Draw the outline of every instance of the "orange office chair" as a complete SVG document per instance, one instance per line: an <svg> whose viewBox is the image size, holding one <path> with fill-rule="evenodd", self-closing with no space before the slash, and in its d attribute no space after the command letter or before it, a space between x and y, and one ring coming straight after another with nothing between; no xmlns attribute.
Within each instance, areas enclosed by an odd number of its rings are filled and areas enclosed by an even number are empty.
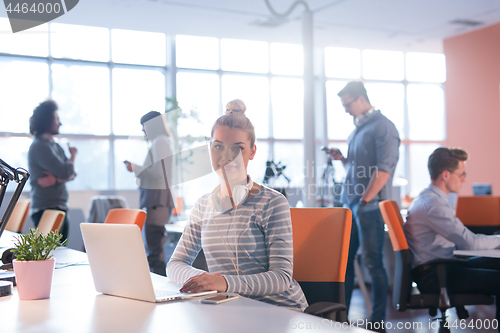
<svg viewBox="0 0 500 333"><path fill-rule="evenodd" d="M457 201L456 210L456 217L459 218L462 223L473 232L492 235L496 231L500 231L500 197L496 196L460 196Z"/></svg>
<svg viewBox="0 0 500 333"><path fill-rule="evenodd" d="M63 222L66 215L66 212L58 210L48 209L43 212L41 218L37 228L37 232L40 233L47 234L51 231L60 231Z"/></svg>
<svg viewBox="0 0 500 333"><path fill-rule="evenodd" d="M352 215L351 210L344 208L290 208L293 232L293 262L294 266L293 273L294 279L298 281L310 305L304 312L342 322L346 321L345 293L344 284L349 249Z"/></svg>
<svg viewBox="0 0 500 333"><path fill-rule="evenodd" d="M397 310L402 312L408 309L429 309L430 316L436 316L438 307L442 313L441 322L441 326L438 332L449 332L449 325L446 325L446 310L452 307L456 307L457 313L459 319L466 319L468 314L463 305L493 304L493 299L490 295L476 294L448 294L446 287L446 264L458 261L454 259L441 259L432 261L426 264L432 265L436 265L441 294L420 294L416 288L412 288L411 265L411 255L403 229L403 220L397 203L391 200L387 200L379 203L380 208L384 221L388 228L389 234L395 255L395 267L393 287L393 305Z"/></svg>
<svg viewBox="0 0 500 333"><path fill-rule="evenodd" d="M177 216L181 214L184 208L184 202L182 197L178 196L176 196L175 199L175 207L172 212L173 217L174 216Z"/></svg>
<svg viewBox="0 0 500 333"><path fill-rule="evenodd" d="M145 211L140 209L134 209L117 208L109 210L104 223L128 224L137 224L142 231L147 215Z"/></svg>
<svg viewBox="0 0 500 333"><path fill-rule="evenodd" d="M23 230L26 221L29 215L29 210L31 199L22 199L17 202L11 215L6 226L6 230L14 232L21 233Z"/></svg>

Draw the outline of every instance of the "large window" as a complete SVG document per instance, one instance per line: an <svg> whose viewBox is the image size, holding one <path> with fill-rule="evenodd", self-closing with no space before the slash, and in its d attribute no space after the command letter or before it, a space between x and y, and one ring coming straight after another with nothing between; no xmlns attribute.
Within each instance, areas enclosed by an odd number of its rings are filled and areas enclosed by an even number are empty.
<svg viewBox="0 0 500 333"><path fill-rule="evenodd" d="M222 99L223 103L222 107L225 108L224 102L225 103L235 99L240 99L245 102L247 109L247 116L253 119L257 119L261 120L254 124L257 138L268 138L269 136L269 81L268 77L235 75L223 75L222 80Z"/></svg>
<svg viewBox="0 0 500 333"><path fill-rule="evenodd" d="M165 110L165 78L163 73L159 71L146 69L114 68L113 71L113 90L112 88L113 104L112 110L113 116L113 132L118 135L143 135L139 121L142 115L151 110L161 111Z"/></svg>
<svg viewBox="0 0 500 333"><path fill-rule="evenodd" d="M198 121L194 118L188 118L180 119L178 129L179 135L184 137L189 135L193 137L208 136L210 133L211 126L219 114L219 77L215 74L207 73L185 72L179 72L177 75L177 97L179 102L179 106L184 110L194 111L198 116Z"/></svg>
<svg viewBox="0 0 500 333"><path fill-rule="evenodd" d="M151 110L163 111L167 107L165 98L175 97L188 116L178 119L176 144L181 151L207 144L203 139L209 136L215 119L224 113L226 103L234 99L242 99L247 105L246 115L254 122L257 136L257 155L249 165L249 173L257 182L262 182L267 161L281 162L292 187L302 187L304 182L303 130L303 51L300 45L243 40L179 35L172 39L161 33L156 33L50 23L31 29L29 33L0 34L0 109L16 118L0 122L0 156L13 165L27 167L27 152L31 141L28 124L33 108L48 97L56 100L60 108L59 115L63 125L58 139L65 150L69 144L78 148L79 152L76 162L78 177L67 185L72 190L133 189L137 187L133 174L126 172L123 159L141 164L148 152L139 121L141 116ZM337 94L349 80L364 79L372 104L395 123L402 141L395 182L403 187L403 192L415 195L428 181L423 165L430 151L441 144L446 138L443 83L446 78L444 55L438 54L326 47L323 68L325 89L326 119L317 119L317 124L326 123L329 145L338 147L347 154L347 138L354 128L352 117L345 113ZM204 177L189 180L178 189L189 207L197 197L213 189L213 173ZM335 161L335 181L341 181L345 170ZM8 20L0 18L0 29L9 30ZM167 56L171 51L167 39L175 46L175 55ZM170 58L175 59L175 63L167 63ZM289 184L282 178L282 185Z"/></svg>
<svg viewBox="0 0 500 333"><path fill-rule="evenodd" d="M249 41L229 39L221 39L221 66L224 71L234 71L256 73L267 73L269 69L268 47L268 43L257 41ZM198 56L204 56L201 52Z"/></svg>
<svg viewBox="0 0 500 333"><path fill-rule="evenodd" d="M112 29L111 36L111 50L113 62L120 63L159 66L166 66L166 36L161 33L157 33L134 31L116 29Z"/></svg>
<svg viewBox="0 0 500 333"><path fill-rule="evenodd" d="M49 67L46 61L42 60L30 61L13 57L0 57L0 108L2 116L11 115L11 120L3 119L0 122L0 131L4 132L25 133L29 133L29 119L35 106L49 96Z"/></svg>
<svg viewBox="0 0 500 333"><path fill-rule="evenodd" d="M106 62L110 60L109 34L109 30L104 28L70 25L66 24L52 23L50 27L52 31L50 44L51 50L51 55L56 58L61 58L96 61Z"/></svg>
<svg viewBox="0 0 500 333"><path fill-rule="evenodd" d="M45 57L49 55L48 47L49 49L48 36L48 24L43 24L25 31L19 32L15 34L5 33L0 33L0 53ZM5 18L0 18L0 31L5 32L11 30L9 19Z"/></svg>
<svg viewBox="0 0 500 333"><path fill-rule="evenodd" d="M272 81L272 99L273 121L274 129L273 127L274 138L283 139L302 139L304 135L303 118L303 94L304 90L302 80L298 79L284 78L274 78Z"/></svg>
<svg viewBox="0 0 500 333"><path fill-rule="evenodd" d="M218 116L224 113L227 102L236 99L242 99L246 105L246 114L254 123L257 139L257 153L253 161L249 163L248 171L252 178L259 182L263 181L267 160L274 160L287 166L285 174L289 177L291 186L301 186L303 182L302 168L303 160L302 146L303 128L303 84L301 76L303 72L302 46L298 45L227 39L218 40L213 38L180 35L176 37L177 96L180 106L184 109L191 109L198 112L199 121L192 119L180 119L178 131L181 136L206 137L210 136L211 127ZM213 189L213 179L208 176L203 179L194 180L185 184L183 191L196 192L200 195ZM186 199L188 204L194 203L196 194ZM201 53L200 46L205 46Z"/></svg>
<svg viewBox="0 0 500 333"><path fill-rule="evenodd" d="M53 89L52 92L52 97L58 104L60 109L59 116L65 133L79 134L106 135L110 135L110 94L109 69L105 66L85 66L77 64L58 62L51 65Z"/></svg>
<svg viewBox="0 0 500 333"><path fill-rule="evenodd" d="M126 139L130 136L142 140L140 117L150 110L165 111L166 73L166 38L164 34L100 28L53 23L39 26L25 33L9 34L0 34L0 109L3 115L10 115L12 119L0 121L0 157L13 166L27 168L27 154L31 140L29 133L29 119L34 108L41 102L49 98L55 99L59 106L59 115L62 125L57 140L69 156L68 144L79 149L75 165L77 177L67 185L70 190L137 189L134 178L131 174L124 176L125 170L123 159L128 159L142 163L144 149L140 150ZM8 20L0 17L0 30L8 30ZM119 163L115 163L117 158L123 158Z"/></svg>

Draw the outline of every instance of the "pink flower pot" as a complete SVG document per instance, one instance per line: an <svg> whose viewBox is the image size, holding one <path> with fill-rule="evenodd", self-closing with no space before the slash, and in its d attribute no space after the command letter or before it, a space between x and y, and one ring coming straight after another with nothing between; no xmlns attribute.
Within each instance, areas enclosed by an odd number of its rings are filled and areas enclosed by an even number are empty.
<svg viewBox="0 0 500 333"><path fill-rule="evenodd" d="M13 264L16 280L18 293L20 300L32 300L48 298L50 297L51 286L52 282L52 277L55 265L55 259L51 257L51 259L39 261L29 261L13 260Z"/></svg>

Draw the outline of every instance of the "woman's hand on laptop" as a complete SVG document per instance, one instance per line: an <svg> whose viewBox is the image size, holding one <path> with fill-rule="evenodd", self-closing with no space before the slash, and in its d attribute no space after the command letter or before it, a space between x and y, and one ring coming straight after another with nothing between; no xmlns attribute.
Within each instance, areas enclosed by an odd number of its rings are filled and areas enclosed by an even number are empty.
<svg viewBox="0 0 500 333"><path fill-rule="evenodd" d="M219 273L204 273L192 277L186 281L179 291L184 292L199 292L204 291L217 290L217 292L225 292L227 289L227 283L225 278Z"/></svg>

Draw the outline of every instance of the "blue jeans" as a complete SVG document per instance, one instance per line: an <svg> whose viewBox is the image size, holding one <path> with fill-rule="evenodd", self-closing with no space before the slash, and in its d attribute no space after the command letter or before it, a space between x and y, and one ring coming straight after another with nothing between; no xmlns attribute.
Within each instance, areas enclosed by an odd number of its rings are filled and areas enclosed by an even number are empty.
<svg viewBox="0 0 500 333"><path fill-rule="evenodd" d="M345 207L352 209L353 217L348 262L346 271L345 286L346 305L349 311L349 307L354 283L354 260L360 244L362 245L362 254L364 262L368 270L372 280L373 302L372 314L370 320L375 321L380 321L385 320L388 286L388 280L386 271L383 265L383 247L385 234L384 227L384 222L378 204L379 200L373 200L364 206L360 206L358 202Z"/></svg>

